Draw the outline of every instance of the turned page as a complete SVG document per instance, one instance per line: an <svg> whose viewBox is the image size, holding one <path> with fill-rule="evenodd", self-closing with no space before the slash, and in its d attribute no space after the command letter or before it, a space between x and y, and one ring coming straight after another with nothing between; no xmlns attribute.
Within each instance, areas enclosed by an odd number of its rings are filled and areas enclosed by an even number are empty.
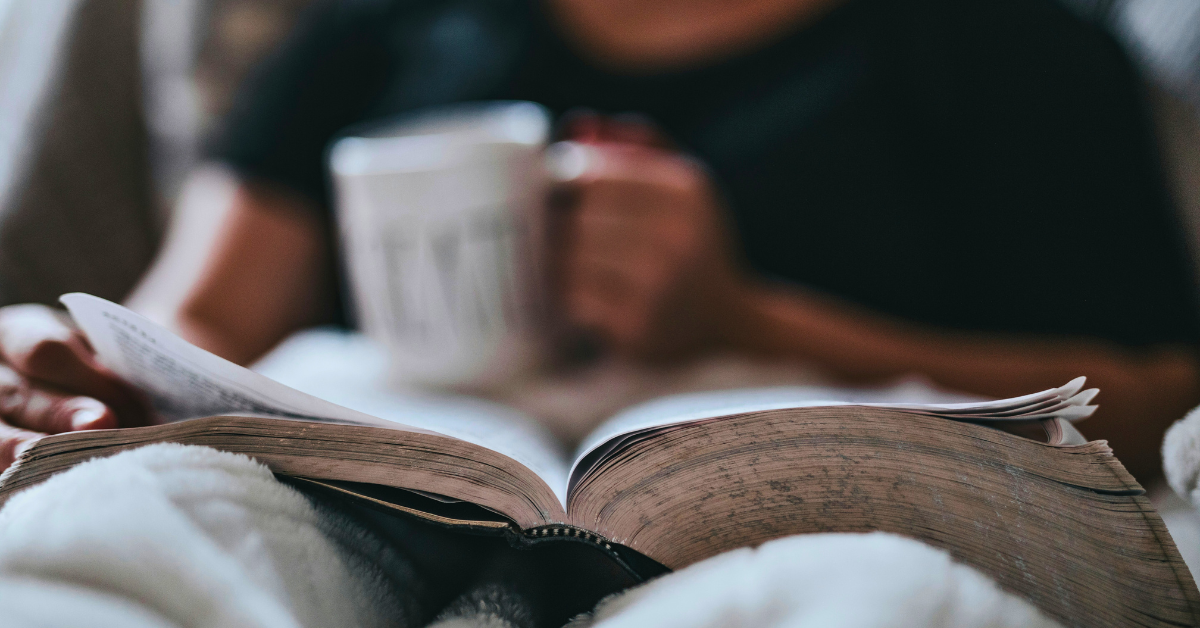
<svg viewBox="0 0 1200 628"><path fill-rule="evenodd" d="M468 442L507 456L536 474L565 503L567 459L556 442L517 412L466 399L419 399L381 393L365 400L340 400L359 407L355 410L300 391L235 364L191 344L167 330L124 307L87 294L73 293L61 298L103 364L147 394L159 414L168 422L218 415L256 415L287 419L346 423L406 431L437 434Z"/></svg>
<svg viewBox="0 0 1200 628"><path fill-rule="evenodd" d="M676 425L719 419L730 415L790 408L848 405L900 410L954 420L989 423L1043 422L1057 444L1077 444L1083 440L1068 422L1089 417L1097 407L1091 404L1098 389L1082 390L1086 379L1081 376L1061 387L1010 399L988 400L937 390L919 381L905 381L894 386L877 388L781 387L716 391L676 395L641 404L613 416L585 438L576 452L568 478L567 494L593 468L607 456L630 443Z"/></svg>
<svg viewBox="0 0 1200 628"><path fill-rule="evenodd" d="M91 295L72 293L60 298L103 364L148 395L156 411L168 422L224 414L252 414L320 421L338 421L366 425L404 429L410 426L395 424L306 395L199 348L126 308Z"/></svg>

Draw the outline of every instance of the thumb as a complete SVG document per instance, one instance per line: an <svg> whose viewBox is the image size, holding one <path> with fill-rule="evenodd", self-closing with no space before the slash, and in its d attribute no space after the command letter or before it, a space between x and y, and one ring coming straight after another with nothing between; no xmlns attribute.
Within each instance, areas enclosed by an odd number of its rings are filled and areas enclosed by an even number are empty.
<svg viewBox="0 0 1200 628"><path fill-rule="evenodd" d="M25 304L0 308L0 357L24 377L51 385L69 393L95 398L114 410L125 427L150 424L152 414L149 404L141 393L98 362L82 335L57 313L46 306Z"/></svg>

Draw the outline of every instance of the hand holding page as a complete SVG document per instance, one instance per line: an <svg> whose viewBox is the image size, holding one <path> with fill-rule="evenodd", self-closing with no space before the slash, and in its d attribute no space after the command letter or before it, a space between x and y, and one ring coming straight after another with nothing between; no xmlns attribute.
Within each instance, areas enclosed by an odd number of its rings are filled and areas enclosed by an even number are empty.
<svg viewBox="0 0 1200 628"><path fill-rule="evenodd" d="M388 422L332 404L282 385L203 350L123 307L87 294L74 293L65 295L61 299L103 363L124 379L140 388L149 395L156 411L169 421L223 414L244 413L321 421L338 421L403 429L407 426Z"/></svg>
<svg viewBox="0 0 1200 628"><path fill-rule="evenodd" d="M499 412L465 400L420 406L397 404L395 398L370 399L372 415L308 395L200 349L127 308L87 294L73 293L61 298L104 364L149 395L155 408L168 422L217 415L246 414L315 421L328 421L449 435L496 451L528 467L559 492L565 489L566 467L554 444L540 431L528 428L514 411ZM431 422L426 419L430 413L445 420Z"/></svg>

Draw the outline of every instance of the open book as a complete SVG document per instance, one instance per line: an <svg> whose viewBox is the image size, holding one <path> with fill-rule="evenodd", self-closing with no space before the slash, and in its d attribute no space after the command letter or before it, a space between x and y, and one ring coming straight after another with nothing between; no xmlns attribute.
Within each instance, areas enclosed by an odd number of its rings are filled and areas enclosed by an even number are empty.
<svg viewBox="0 0 1200 628"><path fill-rule="evenodd" d="M951 404L890 403L869 394L833 391L762 390L676 396L632 408L604 423L568 458L543 432L513 416L465 409L459 416L372 416L313 397L205 352L122 307L88 295L71 294L62 299L104 363L146 392L168 423L152 427L63 434L42 439L0 478L0 499L86 459L153 442L187 442L250 455L292 480L466 532L504 534L516 545L566 540L590 544L633 573L679 568L729 549L803 532L887 530L944 547L1068 625L1176 625L1200 621L1200 594L1161 522L1135 482L1102 442L1086 442L1069 422L1090 415L1096 390L1084 390L1083 377L1055 389L1006 400ZM996 428L1041 426L1044 439L1029 439Z"/></svg>

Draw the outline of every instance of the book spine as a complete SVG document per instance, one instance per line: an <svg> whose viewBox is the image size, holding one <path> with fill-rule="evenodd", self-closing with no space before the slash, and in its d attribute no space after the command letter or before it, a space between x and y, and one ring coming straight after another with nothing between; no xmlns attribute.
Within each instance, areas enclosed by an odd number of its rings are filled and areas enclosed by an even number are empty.
<svg viewBox="0 0 1200 628"><path fill-rule="evenodd" d="M509 543L515 547L526 549L548 542L575 542L587 545L604 553L637 581L642 582L671 571L666 567L633 549L611 541L598 534L585 529L563 524L539 526L519 531L512 530L509 535Z"/></svg>
<svg viewBox="0 0 1200 628"><path fill-rule="evenodd" d="M587 530L567 525L549 525L547 526L540 526L524 530L522 535L526 538L528 543L533 544L544 539L571 539L595 545L600 548L610 552L614 551L614 544L603 537Z"/></svg>

